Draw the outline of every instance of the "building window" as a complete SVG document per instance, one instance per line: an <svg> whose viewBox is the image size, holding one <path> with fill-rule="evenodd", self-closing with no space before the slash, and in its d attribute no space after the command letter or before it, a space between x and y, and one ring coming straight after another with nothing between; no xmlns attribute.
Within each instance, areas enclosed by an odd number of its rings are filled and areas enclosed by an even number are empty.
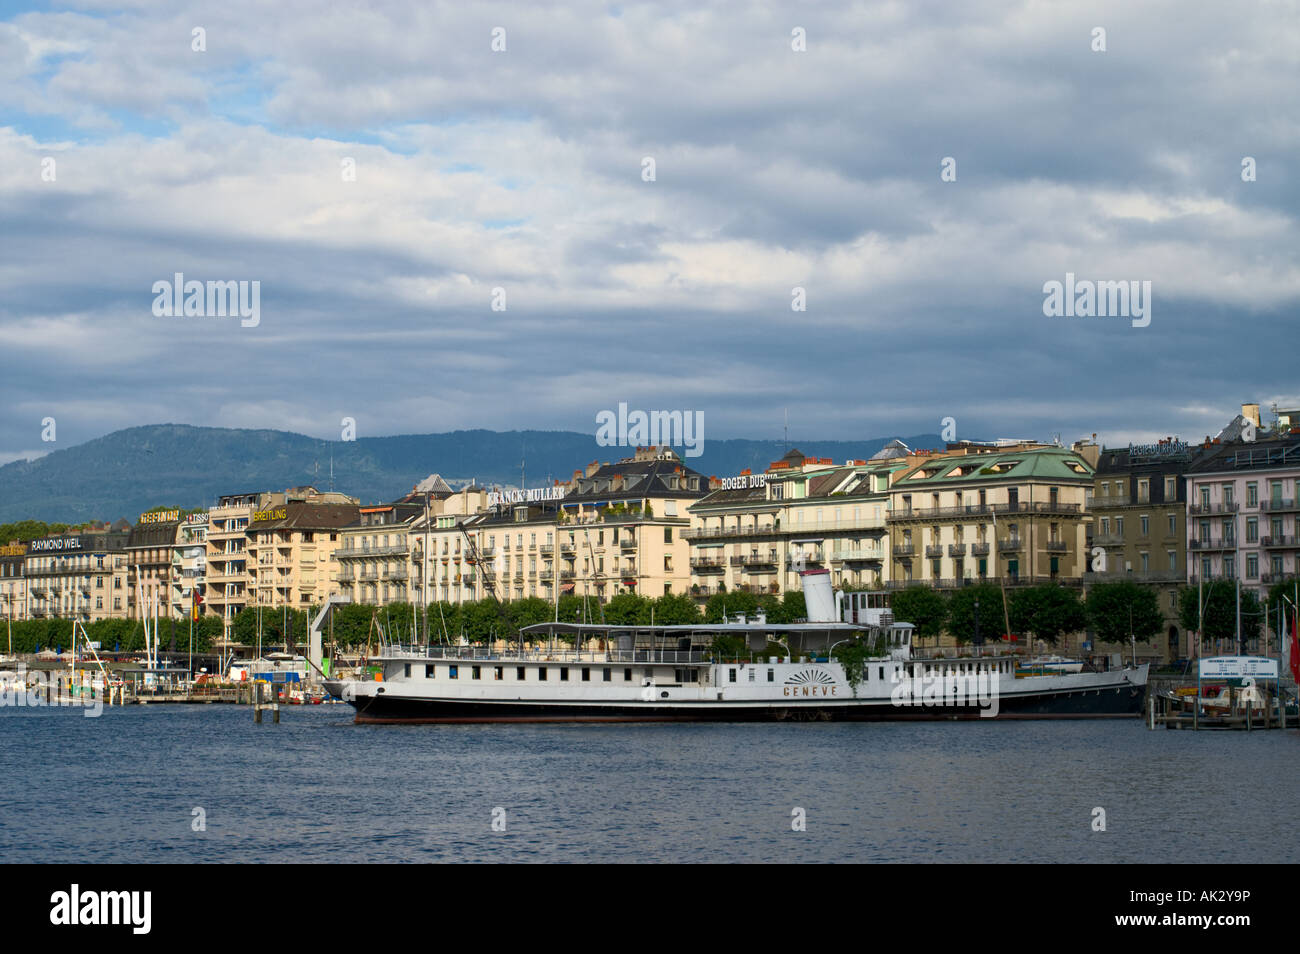
<svg viewBox="0 0 1300 954"><path fill-rule="evenodd" d="M547 668L544 666L540 666L538 669L538 681L547 681Z"/></svg>
<svg viewBox="0 0 1300 954"><path fill-rule="evenodd" d="M590 681L590 667L583 667L581 671L581 675L582 681L586 682Z"/></svg>
<svg viewBox="0 0 1300 954"><path fill-rule="evenodd" d="M425 665L425 679L432 679L436 678L436 665Z"/></svg>
<svg viewBox="0 0 1300 954"><path fill-rule="evenodd" d="M520 666L516 668L516 681L526 681L526 667Z"/></svg>
<svg viewBox="0 0 1300 954"><path fill-rule="evenodd" d="M774 669L770 668L767 671L767 680L770 684L774 682Z"/></svg>
<svg viewBox="0 0 1300 954"><path fill-rule="evenodd" d="M481 677L481 667L476 665L472 666L471 677L474 680L479 680Z"/></svg>
<svg viewBox="0 0 1300 954"><path fill-rule="evenodd" d="M602 681L607 682L612 681L612 672L610 667L603 667L603 677Z"/></svg>
<svg viewBox="0 0 1300 954"><path fill-rule="evenodd" d="M737 680L737 670L734 668L730 668L728 672L729 672L729 682L734 684Z"/></svg>
<svg viewBox="0 0 1300 954"><path fill-rule="evenodd" d="M1249 554L1246 558L1246 577L1249 579L1256 579L1258 576L1258 554Z"/></svg>
<svg viewBox="0 0 1300 954"><path fill-rule="evenodd" d="M560 673L560 681L569 681L569 667L560 667L559 671Z"/></svg>
<svg viewBox="0 0 1300 954"><path fill-rule="evenodd" d="M1253 508L1258 506L1258 484L1254 482L1250 482L1246 484L1247 498L1247 506Z"/></svg>
<svg viewBox="0 0 1300 954"><path fill-rule="evenodd" d="M630 682L632 679L632 670L629 666L623 669L623 677L625 682Z"/></svg>

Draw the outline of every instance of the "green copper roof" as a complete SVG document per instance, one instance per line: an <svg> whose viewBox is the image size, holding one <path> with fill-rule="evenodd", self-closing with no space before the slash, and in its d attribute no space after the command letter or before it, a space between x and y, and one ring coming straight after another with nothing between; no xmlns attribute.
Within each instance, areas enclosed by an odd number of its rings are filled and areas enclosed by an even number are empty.
<svg viewBox="0 0 1300 954"><path fill-rule="evenodd" d="M1045 448L1029 450L970 455L932 460L916 466L893 485L895 491L936 486L1004 481L1008 479L1033 479L1047 481L1091 481L1094 471L1081 456L1065 448ZM934 471L933 476L920 476L930 471Z"/></svg>

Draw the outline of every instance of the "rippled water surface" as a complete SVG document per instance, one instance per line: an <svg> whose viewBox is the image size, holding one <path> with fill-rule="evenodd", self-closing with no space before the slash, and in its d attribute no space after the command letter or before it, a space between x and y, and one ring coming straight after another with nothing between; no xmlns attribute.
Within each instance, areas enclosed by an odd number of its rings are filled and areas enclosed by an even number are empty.
<svg viewBox="0 0 1300 954"><path fill-rule="evenodd" d="M93 720L74 710L0 709L0 847L8 861L583 861L1296 862L1300 848L1287 823L1300 801L1300 732L1151 732L1135 720L863 724L356 726L344 705L283 709L281 725L255 725L248 707L154 705L111 709ZM1093 831L1094 808L1105 809L1105 831ZM205 814L206 831L192 831L195 807ZM502 809L506 831L493 831L494 809ZM807 830L791 830L800 808Z"/></svg>

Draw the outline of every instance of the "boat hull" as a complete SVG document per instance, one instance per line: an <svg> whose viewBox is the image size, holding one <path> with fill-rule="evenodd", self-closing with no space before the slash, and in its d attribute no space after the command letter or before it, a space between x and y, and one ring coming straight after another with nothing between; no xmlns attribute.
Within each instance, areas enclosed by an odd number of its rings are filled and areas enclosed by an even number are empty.
<svg viewBox="0 0 1300 954"><path fill-rule="evenodd" d="M579 703L470 700L404 697L398 694L372 695L347 700L356 708L355 721L360 724L428 723L695 722L816 721L944 721L974 719L1062 719L1135 717L1143 711L1146 686L1124 683L1104 687L1022 692L1001 695L994 713L977 705L955 706L895 705L888 700L846 701L834 704L731 703L708 701L662 705L650 703Z"/></svg>

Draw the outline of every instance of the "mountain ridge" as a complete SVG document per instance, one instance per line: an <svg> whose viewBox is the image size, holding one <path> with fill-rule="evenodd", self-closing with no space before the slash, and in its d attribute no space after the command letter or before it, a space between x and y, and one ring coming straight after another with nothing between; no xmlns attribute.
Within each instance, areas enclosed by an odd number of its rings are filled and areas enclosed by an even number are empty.
<svg viewBox="0 0 1300 954"><path fill-rule="evenodd" d="M279 490L309 484L328 490L332 455L334 489L359 497L364 504L399 498L430 473L439 473L456 488L472 479L483 485L519 486L522 478L530 487L569 477L592 460L604 462L631 456L633 448L600 446L590 432L473 429L439 433L363 437L350 441L326 441L289 431L216 427L168 423L129 427L34 459L0 465L0 523L29 519L76 524L91 520L136 519L141 512L162 504L186 508L212 505L220 495ZM828 457L838 462L870 457L894 436L857 441L784 441L737 438L706 440L700 457L684 458L684 464L707 475L730 476L748 468L759 472L793 447L812 457ZM911 447L943 446L938 434L898 436Z"/></svg>

